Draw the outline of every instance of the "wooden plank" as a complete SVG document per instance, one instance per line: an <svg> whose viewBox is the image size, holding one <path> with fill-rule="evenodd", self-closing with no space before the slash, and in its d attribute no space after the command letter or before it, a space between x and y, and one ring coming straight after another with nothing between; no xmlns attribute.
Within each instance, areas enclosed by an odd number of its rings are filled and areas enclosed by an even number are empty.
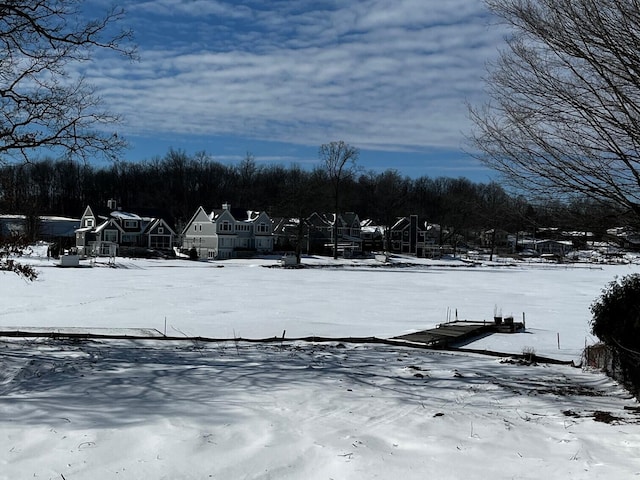
<svg viewBox="0 0 640 480"><path fill-rule="evenodd" d="M497 325L492 322L476 322L463 320L442 324L435 328L409 334L398 336L392 338L405 340L418 343L424 343L436 347L444 347L457 342L470 339L476 336L493 333L512 333L523 329L523 323L516 323L508 325Z"/></svg>

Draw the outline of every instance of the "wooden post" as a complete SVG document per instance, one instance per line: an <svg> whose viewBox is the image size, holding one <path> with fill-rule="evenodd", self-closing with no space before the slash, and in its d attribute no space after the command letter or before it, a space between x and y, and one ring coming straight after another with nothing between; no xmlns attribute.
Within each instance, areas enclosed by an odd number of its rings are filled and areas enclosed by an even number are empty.
<svg viewBox="0 0 640 480"><path fill-rule="evenodd" d="M557 336L557 341L558 349L560 349L560 335L558 331Z"/></svg>

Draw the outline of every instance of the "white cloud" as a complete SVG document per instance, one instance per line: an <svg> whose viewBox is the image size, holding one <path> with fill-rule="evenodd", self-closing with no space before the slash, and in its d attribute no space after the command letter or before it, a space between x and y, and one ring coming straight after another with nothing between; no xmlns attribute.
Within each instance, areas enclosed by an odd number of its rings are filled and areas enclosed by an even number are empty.
<svg viewBox="0 0 640 480"><path fill-rule="evenodd" d="M362 148L418 151L431 148L459 148L469 124L465 102L482 98L484 64L495 56L504 32L492 25L481 0L364 0L356 2L283 2L246 2L243 8L231 2L162 0L131 4L129 21L139 26L140 63L126 64L110 58L86 71L112 109L124 115L131 132L143 134L158 132L240 136L315 146L340 137Z"/></svg>

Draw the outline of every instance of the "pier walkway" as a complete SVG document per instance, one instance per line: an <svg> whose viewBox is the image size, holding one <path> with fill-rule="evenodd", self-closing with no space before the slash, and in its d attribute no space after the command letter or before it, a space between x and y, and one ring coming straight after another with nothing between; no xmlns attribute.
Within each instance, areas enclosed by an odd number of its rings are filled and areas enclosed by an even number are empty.
<svg viewBox="0 0 640 480"><path fill-rule="evenodd" d="M392 338L427 345L433 348L447 348L447 347L494 333L513 333L521 331L524 329L523 323L510 321L505 323L499 323L484 321L476 321L459 320L441 324L434 328L394 337Z"/></svg>

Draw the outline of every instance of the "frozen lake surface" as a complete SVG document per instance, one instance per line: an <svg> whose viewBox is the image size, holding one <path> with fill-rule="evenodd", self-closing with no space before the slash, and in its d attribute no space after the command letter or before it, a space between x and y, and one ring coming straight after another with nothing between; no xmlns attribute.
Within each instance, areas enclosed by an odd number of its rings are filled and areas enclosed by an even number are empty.
<svg viewBox="0 0 640 480"><path fill-rule="evenodd" d="M640 475L640 417L636 400L603 374L563 365L525 365L481 355L440 352L384 345L287 342L266 344L147 340L81 340L0 338L0 479L32 478L63 479L309 479L432 478L445 479L558 479L631 478ZM492 320L495 307L519 320L525 312L527 332L486 337L468 346L517 353L528 347L541 355L578 361L584 344L595 341L589 333L589 305L614 277L638 272L638 265L600 266L517 265L469 266L460 261L418 262L385 268L378 263L304 259L315 268L287 270L274 267L276 259L233 261L214 263L117 259L117 269L100 264L90 268L59 268L45 259L33 258L41 273L33 284L9 274L0 275L3 304L0 327L122 333L131 328L163 331L166 318L167 334L226 338L287 336L390 337L431 327L450 319Z"/></svg>

